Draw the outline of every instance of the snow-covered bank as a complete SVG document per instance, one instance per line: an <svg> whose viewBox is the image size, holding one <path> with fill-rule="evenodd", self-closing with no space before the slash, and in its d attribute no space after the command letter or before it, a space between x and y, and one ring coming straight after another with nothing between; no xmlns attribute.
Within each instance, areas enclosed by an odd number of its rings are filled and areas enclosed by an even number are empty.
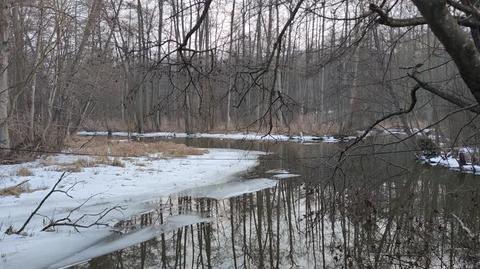
<svg viewBox="0 0 480 269"><path fill-rule="evenodd" d="M63 191L75 185L68 193L74 198L69 198L63 193L54 193L42 207L39 213L45 216L58 218L80 204L89 199L82 209L91 213L96 213L108 207L128 204L128 208L121 211L122 215L114 214L117 219L136 213L138 208L132 208L140 205L143 201L168 195L186 189L205 185L222 183L231 179L237 174L255 166L257 162L256 158L260 153L235 150L211 149L207 154L185 158L159 159L145 157L127 158L123 160L125 167L108 166L104 165L84 168L81 172L69 174L61 183ZM9 196L0 198L0 221L2 225L0 233L11 225L15 227L27 218L30 213L38 203L46 194L62 174L58 169L59 164L68 163L80 158L76 156L58 155L52 160L44 161L40 160L22 164L1 166L0 179L0 188L14 185L24 180L29 180L30 188L37 191L21 194L20 198ZM42 218L37 216L28 227L27 231L38 231L42 223ZM28 168L34 175L25 177L14 176L16 171L23 167Z"/></svg>
<svg viewBox="0 0 480 269"><path fill-rule="evenodd" d="M372 136L389 135L408 135L407 131L403 128L375 128L369 132L366 137ZM421 129L417 128L410 128L408 131L413 134L415 134L419 136L427 136L431 138L435 138L436 137L431 134L435 131L434 129L426 128ZM362 136L365 131L366 130L357 130L356 132L358 136Z"/></svg>
<svg viewBox="0 0 480 269"><path fill-rule="evenodd" d="M254 141L282 141L305 142L319 142L334 143L353 139L356 137L347 137L342 140L329 136L306 136L302 135L296 136L292 136L277 134L271 134L243 133L216 134L202 133L191 134L171 132L161 132L145 133L141 134L137 133L119 132L112 132L111 136L122 137L154 138L200 138L223 139L237 140ZM83 136L107 136L109 132L97 131L99 132L82 131L77 134Z"/></svg>
<svg viewBox="0 0 480 269"><path fill-rule="evenodd" d="M454 171L459 171L467 173L471 173L476 175L480 175L480 165L470 164L472 163L467 163L466 165L460 166L460 165L457 159L452 157L452 156L446 155L448 156L425 157L427 156L418 156L417 159L421 162L428 165L433 166L439 166L447 168Z"/></svg>
<svg viewBox="0 0 480 269"><path fill-rule="evenodd" d="M29 236L5 235L5 231L11 226L18 229L62 174L59 168L63 164L87 158L69 155L57 155L47 160L42 160L21 164L0 166L0 188L11 187L27 179L32 193L22 193L19 197L11 196L0 197L0 268L44 268L83 250L90 248L111 234L108 228L93 228L84 230L79 234L73 233L71 228L62 228L55 232L39 232L45 225L44 221L48 218L57 220L68 215L75 207L82 206L71 214L70 219L75 220L86 214L94 214L116 206L121 206L124 210L112 211L101 222L111 224L150 209L146 202L186 190L208 185L224 183L236 178L242 173L256 166L258 156L263 153L258 152L224 149L211 149L203 155L169 159L143 157L123 158L124 167L102 165L84 168L79 172L69 174L59 185L61 190L68 191L69 197L64 193L60 192L53 193L27 227L26 232ZM20 168L28 168L32 175L23 177L15 175ZM98 217L92 216L81 221L87 224ZM188 225L192 220L177 223L177 225ZM50 251L57 251L47 255L45 247ZM268 187L272 184L263 184Z"/></svg>

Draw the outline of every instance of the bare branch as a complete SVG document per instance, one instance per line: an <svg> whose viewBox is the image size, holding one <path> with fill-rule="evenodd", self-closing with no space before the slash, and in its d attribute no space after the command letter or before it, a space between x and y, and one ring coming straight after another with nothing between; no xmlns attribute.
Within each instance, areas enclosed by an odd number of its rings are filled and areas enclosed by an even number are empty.
<svg viewBox="0 0 480 269"><path fill-rule="evenodd" d="M376 5L372 3L370 6L370 10L378 14L379 18L377 21L380 24L396 28L416 26L423 25L427 24L425 17L416 17L404 19L399 19L393 18L388 16L388 14ZM469 27L480 27L480 22L474 18L468 17L459 17L455 17L458 24L462 26Z"/></svg>
<svg viewBox="0 0 480 269"><path fill-rule="evenodd" d="M474 104L472 104L467 101L460 98L443 90L441 90L427 83L420 80L414 72L413 74L409 75L412 78L417 82L419 86L428 91L442 98L443 99L460 107L471 107L470 110L471 111L475 113L480 113L480 108L477 106L471 106Z"/></svg>
<svg viewBox="0 0 480 269"><path fill-rule="evenodd" d="M41 201L38 205L29 216L27 219L18 231L14 231L13 233L17 234L21 234L24 230L25 228L28 224L45 202L55 191L58 185L64 178L66 174L66 172L64 172L57 181L52 188L47 194Z"/></svg>

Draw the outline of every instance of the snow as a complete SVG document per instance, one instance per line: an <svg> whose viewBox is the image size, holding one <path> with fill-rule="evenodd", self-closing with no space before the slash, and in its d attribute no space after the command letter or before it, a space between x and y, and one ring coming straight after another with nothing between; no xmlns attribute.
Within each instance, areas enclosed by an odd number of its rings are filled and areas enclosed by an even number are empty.
<svg viewBox="0 0 480 269"><path fill-rule="evenodd" d="M372 130L365 137L384 135L407 135L407 133L404 128L388 128L378 129L376 128ZM435 139L435 136L431 135L428 134L430 134L435 130L433 129L426 128L424 129L412 128L411 127L410 132L415 134L419 136L423 136L425 135L432 139ZM360 136L364 134L365 130L357 130L356 132L357 136ZM348 139L354 139L357 137L348 137L344 139L350 140Z"/></svg>
<svg viewBox="0 0 480 269"><path fill-rule="evenodd" d="M119 132L113 132L111 136L122 137L154 138L201 138L222 139L252 141L283 141L306 142L321 142L334 143L341 142L341 140L330 136L306 136L302 135L292 136L277 134L268 134L246 133L213 134L205 133L199 133L191 134L171 132L161 132L145 133L141 134L137 133ZM108 136L107 132L98 131L96 132L82 131L77 134L83 136ZM353 138L351 136L345 139L348 140Z"/></svg>
<svg viewBox="0 0 480 269"><path fill-rule="evenodd" d="M452 170L460 171L465 172L472 173L476 175L480 175L480 165L474 165L470 163L468 163L465 165L461 167L460 166L459 162L454 158L450 156L439 156L428 158L424 156L419 156L418 159L422 162L431 166L438 166L445 167Z"/></svg>
<svg viewBox="0 0 480 269"><path fill-rule="evenodd" d="M126 167L102 166L84 168L82 172L68 174L59 185L60 189L65 191L72 187L68 192L71 198L60 192L52 194L39 211L39 215L34 217L25 230L29 236L5 235L5 230L12 226L18 229L62 174L58 169L59 164L88 158L84 156L57 155L48 160L39 160L22 164L0 166L0 188L12 186L26 180L33 192L22 194L18 197L10 196L0 198L0 268L45 268L54 263L53 268L78 262L94 253L100 253L98 249L86 251L92 246L103 247L97 244L112 234L107 228L94 228L84 230L80 233L72 233L72 229L63 228L55 232L39 232L44 225L45 216L56 219L64 217L74 208L85 203L80 209L72 214L71 218L74 220L87 213L92 214L120 205L125 209L109 213L101 222L111 224L148 210L148 202L190 189L208 185L225 183L238 179L238 175L256 166L260 152L225 149L209 149L209 152L203 155L183 158L163 159L147 157L140 157L121 159ZM229 193L214 192L213 196L227 196L275 185L272 180L257 180L256 185L240 184ZM140 231L132 237L142 240L147 236L154 236L158 229ZM27 167L34 175L26 177L15 176L16 172L20 167ZM205 221L189 218L185 219L172 219L174 225L188 225L193 221ZM113 247L125 246L125 242L117 240L118 246L107 245L103 251L111 252ZM97 218L84 219L86 224ZM75 253L73 259L66 259Z"/></svg>

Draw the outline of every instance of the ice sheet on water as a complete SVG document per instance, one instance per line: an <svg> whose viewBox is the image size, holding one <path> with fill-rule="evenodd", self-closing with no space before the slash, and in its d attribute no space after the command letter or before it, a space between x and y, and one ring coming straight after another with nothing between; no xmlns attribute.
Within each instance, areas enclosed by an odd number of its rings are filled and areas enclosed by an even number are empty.
<svg viewBox="0 0 480 269"><path fill-rule="evenodd" d="M218 200L225 199L237 196L244 194L250 193L273 187L277 185L278 181L272 179L264 178L257 178L243 181L232 182L221 184L212 185L194 188L185 191L180 193L180 195L197 197L198 198L210 198Z"/></svg>
<svg viewBox="0 0 480 269"><path fill-rule="evenodd" d="M209 219L203 218L196 215L179 215L166 218L165 224L149 226L126 234L113 233L107 228L86 230L80 233L57 233L45 232L32 237L13 236L2 239L4 244L0 251L2 255L2 259L0 263L0 268L20 268L24 269L43 268L60 268L80 263L105 254L150 240L159 235L182 227L198 223L211 221Z"/></svg>
<svg viewBox="0 0 480 269"><path fill-rule="evenodd" d="M287 170L283 169L278 168L280 169L272 169L265 172L265 173L270 174L287 174L291 173Z"/></svg>
<svg viewBox="0 0 480 269"><path fill-rule="evenodd" d="M301 175L295 174L291 174L287 173L289 174L277 174L273 176L276 179L286 179L291 178L298 177Z"/></svg>
<svg viewBox="0 0 480 269"><path fill-rule="evenodd" d="M71 254L72 255L49 266L48 268L59 268L80 263L91 259L100 256L144 242L154 238L163 233L169 232L185 226L203 222L207 222L210 220L196 215L175 215L167 218L165 223L161 225L148 226L148 227L137 230L127 234L111 234L88 247L84 249Z"/></svg>

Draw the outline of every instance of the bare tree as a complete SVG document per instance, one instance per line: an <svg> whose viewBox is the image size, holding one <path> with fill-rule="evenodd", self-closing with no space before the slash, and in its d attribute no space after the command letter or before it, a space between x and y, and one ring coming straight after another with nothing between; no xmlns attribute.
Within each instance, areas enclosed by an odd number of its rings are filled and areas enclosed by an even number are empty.
<svg viewBox="0 0 480 269"><path fill-rule="evenodd" d="M9 148L10 146L10 142L8 126L9 91L8 71L9 61L9 14L10 4L8 0L4 0L0 2L0 69L1 73L0 80L0 147Z"/></svg>

